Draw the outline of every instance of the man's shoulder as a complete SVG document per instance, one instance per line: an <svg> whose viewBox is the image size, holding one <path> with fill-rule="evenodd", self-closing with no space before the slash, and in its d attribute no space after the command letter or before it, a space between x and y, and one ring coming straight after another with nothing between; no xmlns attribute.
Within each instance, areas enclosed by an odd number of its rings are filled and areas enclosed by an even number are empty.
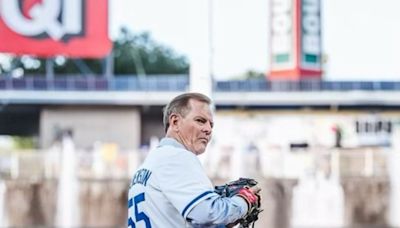
<svg viewBox="0 0 400 228"><path fill-rule="evenodd" d="M194 158L196 157L193 153L189 151L184 148L176 147L172 145L160 145L160 146L156 148L153 152L154 155L162 156L175 157L173 156L180 157L189 157Z"/></svg>
<svg viewBox="0 0 400 228"><path fill-rule="evenodd" d="M182 148L178 148L170 145L164 145L158 147L151 152L150 152L149 156L146 160L148 165L150 165L154 168L183 167L192 166L198 163L198 158L194 154L187 150Z"/></svg>

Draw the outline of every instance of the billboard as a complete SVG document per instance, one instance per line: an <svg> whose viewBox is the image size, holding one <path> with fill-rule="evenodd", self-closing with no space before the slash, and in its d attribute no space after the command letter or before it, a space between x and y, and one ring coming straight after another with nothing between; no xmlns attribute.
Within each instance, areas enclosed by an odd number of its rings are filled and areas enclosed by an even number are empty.
<svg viewBox="0 0 400 228"><path fill-rule="evenodd" d="M57 55L63 55L71 57L91 57L98 58L103 57L111 51L112 44L108 36L108 0L0 0L0 52L11 53L17 55L22 55L27 54L42 57L51 57Z"/></svg>
<svg viewBox="0 0 400 228"><path fill-rule="evenodd" d="M294 27L294 22L293 17L295 8L292 0L273 0L271 3L271 14L272 18L271 23L271 67L276 70L285 69L291 69L295 67L295 52Z"/></svg>
<svg viewBox="0 0 400 228"><path fill-rule="evenodd" d="M273 80L285 80L320 79L322 73L321 58L322 54L321 41L321 6L320 0L271 0L271 29L270 33L271 49L270 55L271 65L271 70L269 78Z"/></svg>

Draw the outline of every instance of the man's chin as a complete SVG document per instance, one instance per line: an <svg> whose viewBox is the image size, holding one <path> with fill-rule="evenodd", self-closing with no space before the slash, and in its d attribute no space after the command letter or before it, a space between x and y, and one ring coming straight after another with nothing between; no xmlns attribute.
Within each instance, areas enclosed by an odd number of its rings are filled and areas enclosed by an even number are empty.
<svg viewBox="0 0 400 228"><path fill-rule="evenodd" d="M197 150L196 151L196 155L200 155L204 153L205 152L205 148Z"/></svg>

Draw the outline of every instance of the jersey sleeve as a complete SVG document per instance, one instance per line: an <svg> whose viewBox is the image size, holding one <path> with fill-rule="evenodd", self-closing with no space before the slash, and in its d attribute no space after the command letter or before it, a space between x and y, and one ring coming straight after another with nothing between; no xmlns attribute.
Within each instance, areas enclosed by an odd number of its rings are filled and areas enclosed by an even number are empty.
<svg viewBox="0 0 400 228"><path fill-rule="evenodd" d="M161 190L173 205L181 214L185 219L192 208L200 202L214 195L218 195L214 191L213 185L207 176L202 166L196 156L187 151L182 150L172 158L170 158L159 167L157 181L158 179Z"/></svg>

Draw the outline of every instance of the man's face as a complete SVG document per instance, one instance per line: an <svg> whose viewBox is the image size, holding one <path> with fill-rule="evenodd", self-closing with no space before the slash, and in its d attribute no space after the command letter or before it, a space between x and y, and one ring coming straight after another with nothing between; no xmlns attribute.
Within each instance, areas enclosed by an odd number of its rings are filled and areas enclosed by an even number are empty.
<svg viewBox="0 0 400 228"><path fill-rule="evenodd" d="M206 103L192 99L189 101L190 111L184 116L180 116L177 126L178 131L177 134L178 138L185 147L197 155L202 154L205 150L207 145L211 139L213 123L213 118L211 110L210 105Z"/></svg>

